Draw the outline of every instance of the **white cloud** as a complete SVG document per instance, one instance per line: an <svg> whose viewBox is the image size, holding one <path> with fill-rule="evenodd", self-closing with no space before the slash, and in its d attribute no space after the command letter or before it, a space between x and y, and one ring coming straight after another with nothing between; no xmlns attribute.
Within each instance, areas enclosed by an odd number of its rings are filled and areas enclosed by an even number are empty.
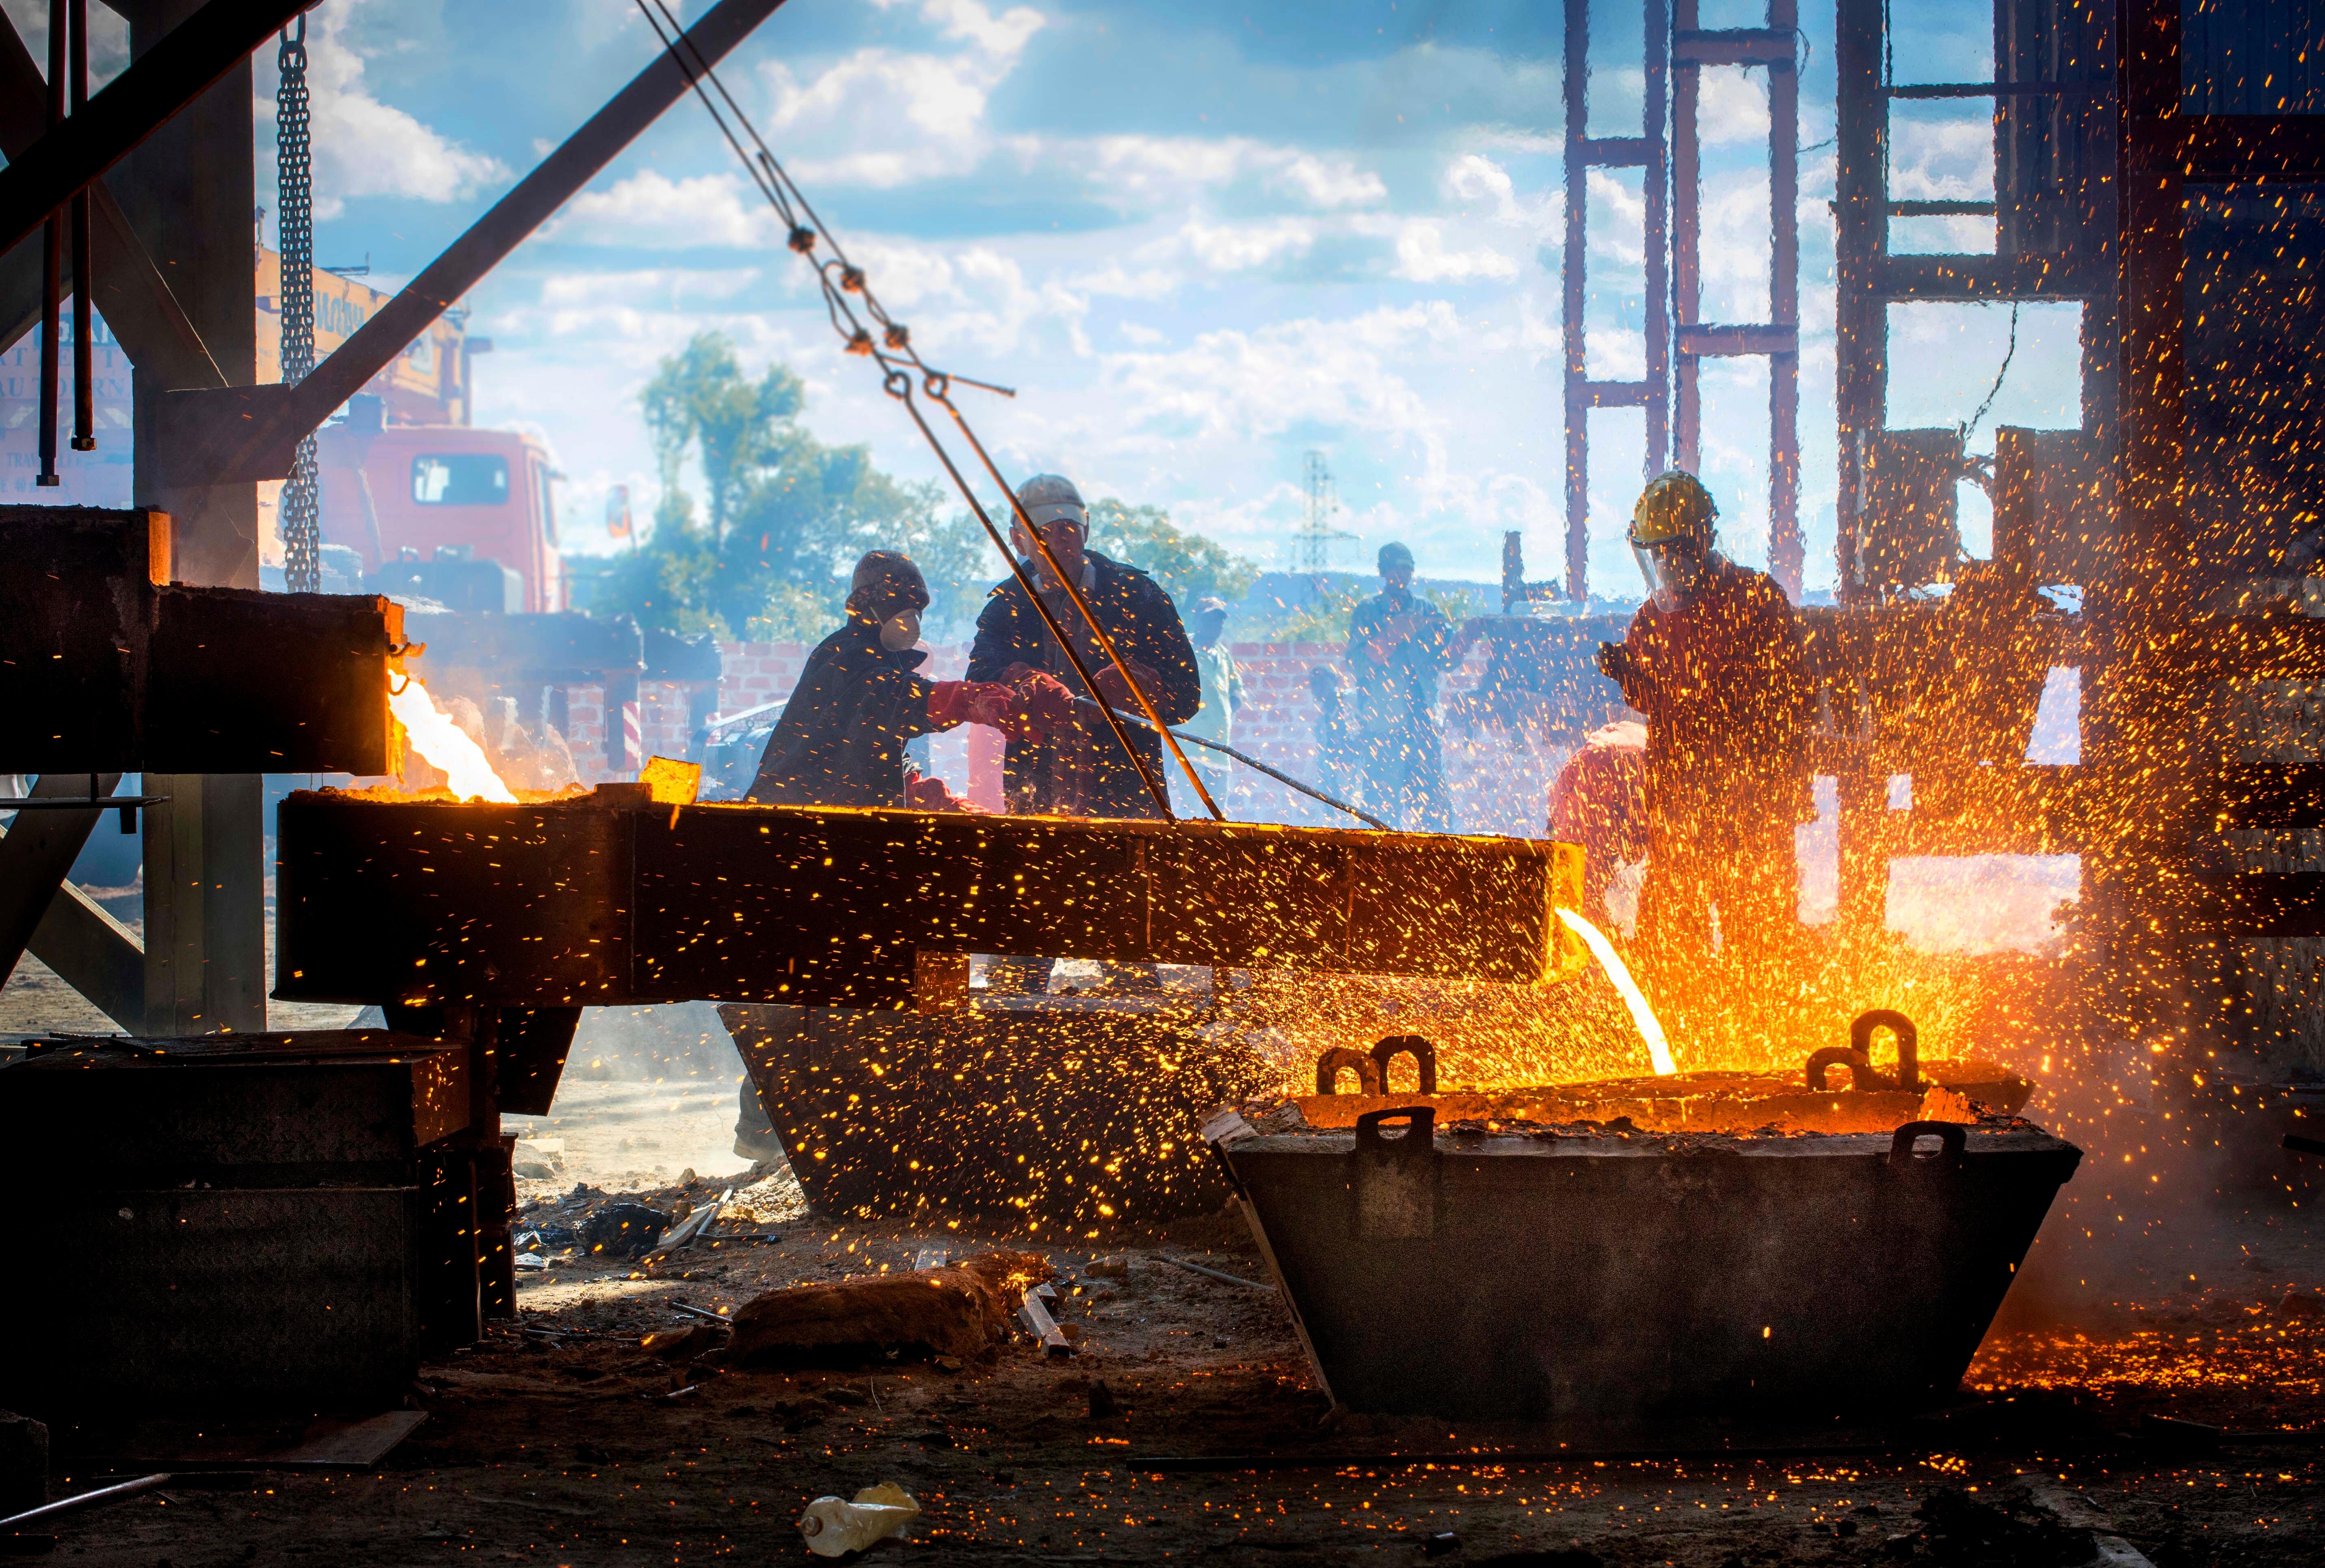
<svg viewBox="0 0 2325 1568"><path fill-rule="evenodd" d="M644 299L667 302L674 311L692 302L729 301L751 287L761 277L756 268L717 269L656 268L617 272L577 272L551 274L542 280L540 303L558 310L633 303Z"/></svg>
<svg viewBox="0 0 2325 1568"><path fill-rule="evenodd" d="M1514 182L1505 167L1478 153L1467 152L1454 158L1447 166L1440 184L1447 198L1472 208L1485 208L1495 219L1505 222L1521 222L1524 216L1515 200Z"/></svg>
<svg viewBox="0 0 2325 1568"><path fill-rule="evenodd" d="M1593 169L1587 173L1587 231L1590 251L1632 268L1644 267L1645 205L1643 192L1608 171Z"/></svg>
<svg viewBox="0 0 2325 1568"><path fill-rule="evenodd" d="M1213 225L1199 220L1188 223L1180 232L1180 239L1188 253L1214 272L1238 272L1266 266L1288 257L1308 252L1317 237L1313 226L1300 219L1283 219L1267 223L1228 225Z"/></svg>
<svg viewBox="0 0 2325 1568"><path fill-rule="evenodd" d="M440 202L461 200L507 177L509 172L496 158L470 150L434 130L406 111L385 104L365 89L366 58L346 41L356 8L366 0L353 0L347 5L322 8L311 14L308 38L314 180L314 217L322 221L337 217L349 199L380 196ZM262 85L261 115L271 124L273 109L271 80ZM272 74L272 50L265 50L268 75Z"/></svg>
<svg viewBox="0 0 2325 1568"><path fill-rule="evenodd" d="M1764 74L1737 67L1714 67L1702 70L1699 119L1703 144L1711 148L1757 141L1765 144L1770 133L1771 118Z"/></svg>
<svg viewBox="0 0 2325 1568"><path fill-rule="evenodd" d="M720 173L674 180L651 168L624 179L604 190L587 190L572 199L543 231L564 240L636 248L681 249L707 246L765 246L780 241L774 217L758 192L737 175Z"/></svg>
<svg viewBox="0 0 2325 1568"><path fill-rule="evenodd" d="M1396 275L1417 283L1467 282L1487 279L1506 280L1516 277L1519 266L1512 257L1488 247L1471 251L1448 250L1440 226L1431 220L1413 220L1404 224L1396 237Z"/></svg>
<svg viewBox="0 0 2325 1568"><path fill-rule="evenodd" d="M1460 342L1463 328L1452 306L1441 300L1336 320L1307 319L1278 323L1254 331L1218 330L1202 334L1188 348L1172 352L1114 356L1103 365L1107 394L1099 420L1118 426L1122 409L1136 410L1140 424L1176 443L1199 431L1202 437L1247 441L1311 425L1361 433L1396 447L1418 441L1441 468L1441 417L1392 364L1419 350Z"/></svg>
<svg viewBox="0 0 2325 1568"><path fill-rule="evenodd" d="M1380 178L1371 171L1359 169L1344 157L1324 157L1304 153L1285 153L1285 149L1270 149L1261 162L1276 165L1269 170L1269 183L1278 189L1290 188L1315 207L1325 209L1369 206L1385 199L1386 189Z"/></svg>
<svg viewBox="0 0 2325 1568"><path fill-rule="evenodd" d="M1639 381L1646 376L1644 332L1629 328L1589 328L1585 330L1585 373L1593 379Z"/></svg>
<svg viewBox="0 0 2325 1568"><path fill-rule="evenodd" d="M794 165L802 179L884 189L969 172L984 160L994 142L984 122L990 94L1012 72L1027 42L1045 23L1038 13L1022 5L997 15L976 0L923 0L921 14L968 48L947 55L875 47L860 49L805 83L780 59L763 68L773 101L770 128L791 144L811 149Z"/></svg>

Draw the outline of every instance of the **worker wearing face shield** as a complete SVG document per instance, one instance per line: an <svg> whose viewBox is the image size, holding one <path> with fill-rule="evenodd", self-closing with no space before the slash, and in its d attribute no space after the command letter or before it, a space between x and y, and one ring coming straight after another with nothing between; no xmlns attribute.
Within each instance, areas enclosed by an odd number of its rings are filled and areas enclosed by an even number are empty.
<svg viewBox="0 0 2325 1568"><path fill-rule="evenodd" d="M811 653L763 755L758 775L746 799L758 803L950 810L967 807L940 781L908 771L903 748L909 739L968 723L984 724L1013 738L1044 736L1071 710L1064 687L1039 673L1009 682L934 682L915 673L928 655L920 650L921 616L931 601L922 575L907 555L877 550L862 557L852 575L845 623Z"/></svg>
<svg viewBox="0 0 2325 1568"><path fill-rule="evenodd" d="M1598 667L1620 684L1626 700L1645 717L1646 877L1640 894L1638 932L1650 959L1689 972L1712 952L1715 915L1720 954L1746 961L1774 960L1787 951L1796 924L1797 879L1792 828L1813 816L1807 749L1810 692L1798 621L1781 588L1768 575L1729 561L1716 547L1717 505L1696 476L1674 469L1651 481L1636 504L1629 538L1649 592L1620 644L1601 645Z"/></svg>

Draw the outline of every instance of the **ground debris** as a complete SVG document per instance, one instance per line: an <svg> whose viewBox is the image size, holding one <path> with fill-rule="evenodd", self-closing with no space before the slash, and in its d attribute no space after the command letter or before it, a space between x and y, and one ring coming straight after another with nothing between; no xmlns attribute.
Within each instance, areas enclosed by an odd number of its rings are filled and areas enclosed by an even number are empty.
<svg viewBox="0 0 2325 1568"><path fill-rule="evenodd" d="M1026 1286L1050 1278L1053 1269L1041 1254L993 1250L941 1268L906 1271L781 1289L757 1296L734 1313L735 1338L727 1359L736 1366L853 1365L888 1357L980 1357L1006 1334Z"/></svg>
<svg viewBox="0 0 2325 1568"><path fill-rule="evenodd" d="M1913 1512L1925 1525L1920 1535L1892 1538L1885 1554L1894 1560L1918 1560L1962 1568L2077 1568L2091 1561L2095 1551L2090 1531L2068 1527L2040 1506L2024 1487L2011 1487L1973 1497L1965 1488L1944 1487L1932 1491Z"/></svg>

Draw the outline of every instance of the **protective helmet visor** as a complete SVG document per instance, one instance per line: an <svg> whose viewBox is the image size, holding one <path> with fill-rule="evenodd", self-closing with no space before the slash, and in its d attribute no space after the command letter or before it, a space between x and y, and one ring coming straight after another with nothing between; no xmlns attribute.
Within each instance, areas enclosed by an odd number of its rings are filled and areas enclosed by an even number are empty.
<svg viewBox="0 0 2325 1568"><path fill-rule="evenodd" d="M1702 546L1695 540L1681 539L1649 544L1632 543L1632 551L1641 568L1648 594L1660 609L1674 609L1691 598L1701 584L1707 562Z"/></svg>

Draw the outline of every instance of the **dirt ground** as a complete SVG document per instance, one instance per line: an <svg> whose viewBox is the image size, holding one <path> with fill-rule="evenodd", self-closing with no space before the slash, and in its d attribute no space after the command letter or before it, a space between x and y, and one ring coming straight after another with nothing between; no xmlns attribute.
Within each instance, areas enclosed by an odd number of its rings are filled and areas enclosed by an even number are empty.
<svg viewBox="0 0 2325 1568"><path fill-rule="evenodd" d="M521 1319L425 1374L414 1397L429 1419L373 1473L263 1476L251 1489L171 1489L60 1522L58 1555L89 1563L166 1568L302 1559L346 1564L482 1561L594 1564L808 1559L793 1521L811 1498L894 1480L924 1508L908 1537L874 1554L933 1562L1297 1563L1347 1560L1731 1568L1773 1563L2080 1563L2098 1560L2089 1528L2100 1523L2162 1568L2325 1562L2325 1471L2315 1438L2190 1448L2141 1423L2160 1415L2246 1428L2325 1424L2325 1318L2282 1314L2274 1279L2080 1327L2033 1322L1992 1335L1968 1380L1988 1401L1882 1452L1715 1459L1583 1458L1561 1463L1494 1463L1490 1451L1543 1447L1540 1433L1334 1415L1314 1385L1275 1294L1205 1277L1164 1261L1178 1257L1250 1278L1264 1266L1224 1221L1105 1254L1057 1250L1061 1319L1081 1335L1078 1354L1051 1358L1023 1337L955 1370L906 1362L790 1374L658 1361L638 1341L690 1322L676 1304L727 1312L768 1286L912 1267L934 1251L965 1257L975 1239L814 1224L802 1217L779 1228L782 1239L678 1255L649 1278L630 1265L565 1257L520 1283ZM1187 1472L1159 1468L1156 1456L1301 1455L1313 1469ZM2272 1218L2216 1213L2213 1231L2269 1236ZM1347 1461L1385 1453L1440 1456L1412 1468ZM2304 1252L2293 1266L2312 1287L2324 1274ZM1119 1259L1118 1278L1088 1272Z"/></svg>
<svg viewBox="0 0 2325 1568"><path fill-rule="evenodd" d="M1237 1225L1215 1219L1098 1252L1048 1248L1077 1353L1053 1359L1022 1335L957 1368L901 1361L792 1374L658 1360L639 1341L777 1286L895 1270L1021 1239L818 1222L777 1180L746 1224L761 1239L689 1251L651 1272L543 1247L550 1266L519 1276L520 1319L423 1374L411 1398L427 1420L373 1471L189 1482L57 1522L55 1556L99 1568L198 1568L254 1563L631 1564L810 1559L793 1522L810 1500L894 1480L924 1509L908 1536L867 1554L894 1562L1298 1564L1350 1560L1570 1568L2132 1563L2094 1542L2100 1529L2160 1568L2325 1563L2325 1248L2308 1197L2227 1191L2207 1173L2160 1157L2161 1110L2121 1099L2117 1072L2035 1109L2087 1151L1964 1384L1974 1398L1939 1419L1811 1444L1826 1451L1700 1456L1706 1445L1771 1443L1767 1434L1696 1432L1676 1440L1698 1457L1592 1453L1546 1462L1561 1433L1350 1416L1328 1407L1274 1292L1206 1278L1171 1259L1263 1279L1265 1267ZM593 1021L550 1117L514 1118L529 1220L556 1220L566 1199L703 1202L746 1168L731 1151L736 1064L712 1023L669 1014ZM1264 1454L1301 1468L1190 1468L1169 1461ZM67 1465L51 1485L71 1492L107 1478ZM2157 1416L2231 1429L2227 1436L2157 1424Z"/></svg>

